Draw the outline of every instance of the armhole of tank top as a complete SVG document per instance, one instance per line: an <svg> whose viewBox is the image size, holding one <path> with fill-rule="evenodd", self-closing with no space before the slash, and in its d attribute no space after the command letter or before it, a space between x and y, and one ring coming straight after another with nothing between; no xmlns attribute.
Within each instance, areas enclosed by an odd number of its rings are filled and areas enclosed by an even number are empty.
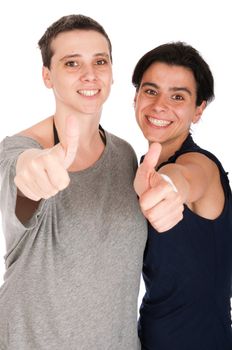
<svg viewBox="0 0 232 350"><path fill-rule="evenodd" d="M180 156L187 153L193 153L193 152L202 154L208 158L213 162L214 162L218 169L222 187L223 189L225 200L223 208L220 214L217 218L213 220L202 217L196 214L194 215L196 215L204 220L207 220L213 222L219 219L224 215L225 209L228 203L230 194L230 189L229 182L227 174L221 164L219 160L211 153L207 151L205 151L200 148L199 149L193 150L189 150L180 154L178 154L175 160L176 161L179 157ZM191 209L187 206L186 205L187 210L192 213L193 213Z"/></svg>

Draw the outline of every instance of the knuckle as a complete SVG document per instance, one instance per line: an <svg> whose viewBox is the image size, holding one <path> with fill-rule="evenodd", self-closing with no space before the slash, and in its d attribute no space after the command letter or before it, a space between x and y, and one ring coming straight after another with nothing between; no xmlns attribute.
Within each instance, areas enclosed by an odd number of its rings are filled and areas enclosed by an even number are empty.
<svg viewBox="0 0 232 350"><path fill-rule="evenodd" d="M44 199L48 199L53 196L52 195L51 193L45 193L47 194L43 194L42 197Z"/></svg>
<svg viewBox="0 0 232 350"><path fill-rule="evenodd" d="M68 177L63 177L59 182L58 189L61 190L65 189L67 186L68 188L68 186L70 182L70 178Z"/></svg>
<svg viewBox="0 0 232 350"><path fill-rule="evenodd" d="M163 227L163 226L158 224L157 222L157 224L153 223L152 224L152 225L158 233L162 233L163 232L167 230Z"/></svg>
<svg viewBox="0 0 232 350"><path fill-rule="evenodd" d="M30 196L32 197L28 196L28 197L33 200L38 202L39 201L43 198L42 197L37 195L33 195L35 196Z"/></svg>
<svg viewBox="0 0 232 350"><path fill-rule="evenodd" d="M142 211L143 213L146 209L145 202L142 196L139 198L139 203Z"/></svg>
<svg viewBox="0 0 232 350"><path fill-rule="evenodd" d="M19 183L19 177L17 174L14 178L14 182L17 187Z"/></svg>
<svg viewBox="0 0 232 350"><path fill-rule="evenodd" d="M148 213L147 211L145 216L147 219L155 229L159 230L160 226L161 226L159 222L159 219L155 216L153 212L149 211Z"/></svg>
<svg viewBox="0 0 232 350"><path fill-rule="evenodd" d="M149 210L147 213L146 211L146 218L154 225L156 225L156 218L154 217L154 213L153 215Z"/></svg>
<svg viewBox="0 0 232 350"><path fill-rule="evenodd" d="M156 229L158 233L162 233L168 230L169 229L165 228L161 227L163 228L159 227Z"/></svg>
<svg viewBox="0 0 232 350"><path fill-rule="evenodd" d="M28 173L25 171L21 171L20 173L15 176L14 181L17 186L21 186L23 184L27 184L29 180L28 177Z"/></svg>
<svg viewBox="0 0 232 350"><path fill-rule="evenodd" d="M50 197L52 197L56 195L58 192L59 194L59 190L56 188L54 188L50 193Z"/></svg>
<svg viewBox="0 0 232 350"><path fill-rule="evenodd" d="M37 171L38 169L39 159L37 158L33 158L35 159L32 159L28 165L28 169L33 171Z"/></svg>
<svg viewBox="0 0 232 350"><path fill-rule="evenodd" d="M41 156L41 160L44 164L48 164L49 165L54 158L54 155L50 152L46 152Z"/></svg>
<svg viewBox="0 0 232 350"><path fill-rule="evenodd" d="M52 194L52 197L56 195L59 191L58 190L54 190Z"/></svg>

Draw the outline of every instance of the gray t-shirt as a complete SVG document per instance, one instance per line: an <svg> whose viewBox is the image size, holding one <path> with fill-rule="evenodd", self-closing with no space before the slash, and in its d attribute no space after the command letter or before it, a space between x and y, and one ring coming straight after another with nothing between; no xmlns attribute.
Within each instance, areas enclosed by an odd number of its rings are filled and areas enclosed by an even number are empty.
<svg viewBox="0 0 232 350"><path fill-rule="evenodd" d="M4 283L0 289L0 350L134 350L139 348L137 333L137 301L144 248L147 235L146 223L140 211L136 195L133 189L133 182L137 161L131 146L124 141L106 132L106 147L100 159L92 166L86 170L70 173L71 182L67 188L48 200L42 200L37 211L25 226L15 216L15 207L17 190L14 184L15 166L17 158L21 152L29 148L42 148L37 142L30 138L22 136L7 137L2 141L0 153L1 187L1 211L7 251L5 258L6 268Z"/></svg>

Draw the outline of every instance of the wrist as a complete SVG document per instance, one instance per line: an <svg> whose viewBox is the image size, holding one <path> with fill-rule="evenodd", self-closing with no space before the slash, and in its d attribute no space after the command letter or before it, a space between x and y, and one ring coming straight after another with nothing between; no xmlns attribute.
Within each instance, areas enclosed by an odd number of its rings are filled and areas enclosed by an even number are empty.
<svg viewBox="0 0 232 350"><path fill-rule="evenodd" d="M165 174L159 173L164 180L165 181L170 184L173 190L173 191L177 193L178 191L176 187L173 182L169 176Z"/></svg>

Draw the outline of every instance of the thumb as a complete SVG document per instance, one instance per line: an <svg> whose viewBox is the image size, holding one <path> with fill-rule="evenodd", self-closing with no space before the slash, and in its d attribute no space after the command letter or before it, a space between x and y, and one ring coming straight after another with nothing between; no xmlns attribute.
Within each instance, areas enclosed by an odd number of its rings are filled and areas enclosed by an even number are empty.
<svg viewBox="0 0 232 350"><path fill-rule="evenodd" d="M78 122L76 117L72 115L71 115L67 117L65 127L65 145L63 146L65 151L64 166L67 170L70 167L74 160L75 159L79 143L79 127Z"/></svg>
<svg viewBox="0 0 232 350"><path fill-rule="evenodd" d="M153 143L149 148L148 152L147 152L142 163L138 169L136 175L134 182L134 187L136 192L139 196L149 189L150 187L150 179L153 175L155 171L155 166L156 166L159 159L162 148L160 144L158 143Z"/></svg>

